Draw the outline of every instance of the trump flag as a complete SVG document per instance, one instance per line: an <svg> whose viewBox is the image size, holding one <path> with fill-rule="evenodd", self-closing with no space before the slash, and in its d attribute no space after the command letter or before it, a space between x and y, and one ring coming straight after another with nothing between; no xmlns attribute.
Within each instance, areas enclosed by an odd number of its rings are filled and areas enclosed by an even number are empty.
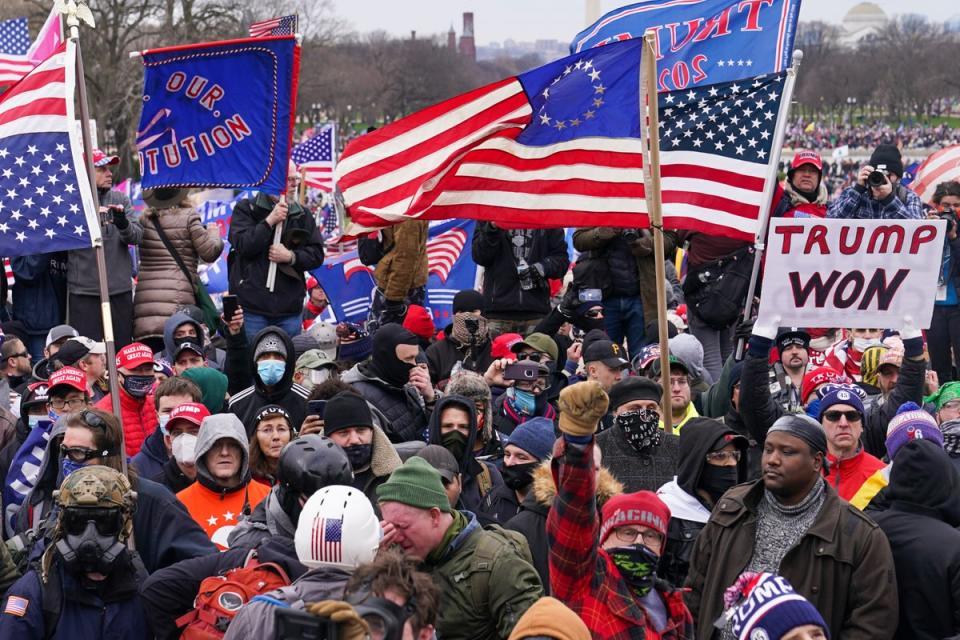
<svg viewBox="0 0 960 640"><path fill-rule="evenodd" d="M143 105L137 136L143 188L194 186L239 188L254 187L273 195L284 192L291 141L300 50L293 35L179 46L145 51L142 56L145 69Z"/></svg>

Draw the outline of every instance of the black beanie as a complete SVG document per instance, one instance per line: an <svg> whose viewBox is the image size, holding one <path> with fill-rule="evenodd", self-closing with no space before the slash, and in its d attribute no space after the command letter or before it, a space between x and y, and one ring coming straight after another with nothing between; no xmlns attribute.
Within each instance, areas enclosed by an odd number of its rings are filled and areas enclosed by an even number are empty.
<svg viewBox="0 0 960 640"><path fill-rule="evenodd" d="M343 391L329 399L324 409L324 435L328 436L337 431L353 427L374 427L372 413L365 399L353 391Z"/></svg>
<svg viewBox="0 0 960 640"><path fill-rule="evenodd" d="M453 313L466 312L470 312L479 310L482 312L484 307L482 294L475 290L470 289L466 289L458 292L453 299Z"/></svg>
<svg viewBox="0 0 960 640"><path fill-rule="evenodd" d="M901 154L899 148L892 144L879 144L872 154L868 164L876 169L881 165L885 165L885 170L894 173L899 177L903 177L904 169Z"/></svg>

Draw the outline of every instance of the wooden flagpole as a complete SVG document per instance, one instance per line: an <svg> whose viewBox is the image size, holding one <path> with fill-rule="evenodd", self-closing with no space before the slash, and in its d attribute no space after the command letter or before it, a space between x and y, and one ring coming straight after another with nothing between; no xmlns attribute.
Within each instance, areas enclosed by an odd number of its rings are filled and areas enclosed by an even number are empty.
<svg viewBox="0 0 960 640"><path fill-rule="evenodd" d="M89 127L89 116L84 71L79 36L79 26L81 18L93 28L93 21L88 8L82 1L61 6L61 11L64 16L70 39L76 45L76 84L78 91L79 115L85 163L95 209L99 212L99 197L97 192L92 143ZM122 474L127 475L127 462L116 361L116 350L112 322L106 263L101 229L94 243L101 303L101 313L108 371L112 413L121 422L119 452Z"/></svg>
<svg viewBox="0 0 960 640"><path fill-rule="evenodd" d="M647 143L644 148L644 168L645 198L647 203L649 222L653 234L656 286L662 391L661 412L665 433L673 433L671 402L668 331L665 278L665 252L662 222L660 168L657 76L655 35L648 32L644 37L644 47L642 52L640 80L641 88L640 110L641 130L644 130L644 116L646 115Z"/></svg>

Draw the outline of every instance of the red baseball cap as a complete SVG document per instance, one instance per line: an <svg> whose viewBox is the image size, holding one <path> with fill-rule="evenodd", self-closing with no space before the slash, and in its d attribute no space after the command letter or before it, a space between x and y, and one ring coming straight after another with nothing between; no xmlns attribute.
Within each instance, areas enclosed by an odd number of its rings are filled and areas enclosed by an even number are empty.
<svg viewBox="0 0 960 640"><path fill-rule="evenodd" d="M523 336L518 333L506 333L500 335L492 341L491 352L492 357L497 359L506 358L512 360L516 360L516 354L512 352L512 347L523 340Z"/></svg>
<svg viewBox="0 0 960 640"><path fill-rule="evenodd" d="M108 165L115 165L119 163L119 156L109 156L99 149L93 149L93 163L95 167L100 167Z"/></svg>
<svg viewBox="0 0 960 640"><path fill-rule="evenodd" d="M177 420L185 420L198 427L200 426L204 418L211 415L206 406L201 403L190 402L181 404L176 407L171 411L168 424L172 423Z"/></svg>
<svg viewBox="0 0 960 640"><path fill-rule="evenodd" d="M53 394L56 387L64 385L85 393L87 392L86 377L83 371L75 367L67 366L59 369L50 374L47 382L48 392L48 396Z"/></svg>
<svg viewBox="0 0 960 640"><path fill-rule="evenodd" d="M821 156L817 152L810 150L799 150L796 153L791 163L790 170L792 171L805 164L812 164L818 171L822 173L823 162Z"/></svg>
<svg viewBox="0 0 960 640"><path fill-rule="evenodd" d="M118 353L116 359L116 364L117 368L133 369L145 364L153 364L154 360L152 350L145 344L138 342L134 342L122 348Z"/></svg>
<svg viewBox="0 0 960 640"><path fill-rule="evenodd" d="M821 366L810 371L805 374L802 380L801 389L801 402L805 403L807 398L821 385L829 383L834 384L844 384L850 380L843 374L827 366Z"/></svg>

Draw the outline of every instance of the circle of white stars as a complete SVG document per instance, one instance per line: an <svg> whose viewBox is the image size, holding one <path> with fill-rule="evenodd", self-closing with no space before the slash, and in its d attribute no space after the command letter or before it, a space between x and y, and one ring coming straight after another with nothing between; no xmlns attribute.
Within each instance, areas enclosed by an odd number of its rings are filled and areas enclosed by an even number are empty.
<svg viewBox="0 0 960 640"><path fill-rule="evenodd" d="M605 104L604 95L607 89L600 80L601 72L593 66L593 61L580 59L574 64L566 66L561 74L557 76L541 94L546 100L537 113L541 125L555 128L559 131L564 129L577 127L586 121L595 118L597 110ZM552 117L547 110L547 102L550 96L550 88L568 76L579 73L589 78L590 85L593 89L593 95L591 103L583 113L569 119L560 119Z"/></svg>

